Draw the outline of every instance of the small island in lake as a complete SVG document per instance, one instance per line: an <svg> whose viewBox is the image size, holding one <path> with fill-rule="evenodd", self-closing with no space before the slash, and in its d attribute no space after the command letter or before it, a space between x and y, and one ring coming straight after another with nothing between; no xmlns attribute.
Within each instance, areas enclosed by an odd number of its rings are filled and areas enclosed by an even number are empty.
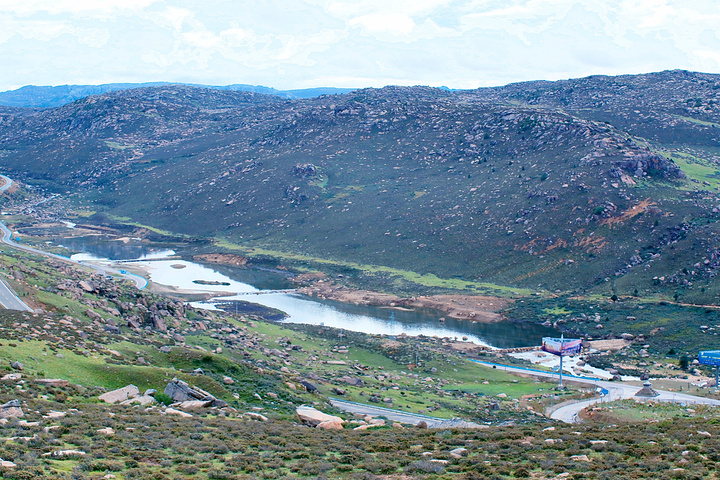
<svg viewBox="0 0 720 480"><path fill-rule="evenodd" d="M217 281L201 280L193 280L193 284L194 283L202 285L223 286L229 286L230 282Z"/></svg>

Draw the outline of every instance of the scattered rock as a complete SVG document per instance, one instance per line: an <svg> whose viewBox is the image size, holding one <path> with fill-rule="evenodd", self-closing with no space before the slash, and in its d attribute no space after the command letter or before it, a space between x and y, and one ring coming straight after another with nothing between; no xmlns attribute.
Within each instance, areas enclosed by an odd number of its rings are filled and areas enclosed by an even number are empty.
<svg viewBox="0 0 720 480"><path fill-rule="evenodd" d="M44 456L59 457L76 457L85 456L87 452L76 450L60 450L58 451L49 452L42 455Z"/></svg>
<svg viewBox="0 0 720 480"><path fill-rule="evenodd" d="M47 418L51 419L58 418L63 418L67 416L67 412L51 411L44 415L43 414L43 418Z"/></svg>
<svg viewBox="0 0 720 480"><path fill-rule="evenodd" d="M244 412L243 416L256 420L265 422L269 420L267 417L259 413L255 412Z"/></svg>
<svg viewBox="0 0 720 480"><path fill-rule="evenodd" d="M453 449L448 453L455 458L461 458L468 455L468 450L465 448L461 447Z"/></svg>

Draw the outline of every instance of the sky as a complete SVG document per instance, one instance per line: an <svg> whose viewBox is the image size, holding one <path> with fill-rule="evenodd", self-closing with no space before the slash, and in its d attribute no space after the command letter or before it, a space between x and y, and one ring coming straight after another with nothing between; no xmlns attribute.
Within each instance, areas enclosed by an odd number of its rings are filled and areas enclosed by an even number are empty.
<svg viewBox="0 0 720 480"><path fill-rule="evenodd" d="M612 75L682 69L720 74L720 6L717 0L233 0L0 0L0 92L28 85L92 84L165 81L214 85L247 84L286 89L318 87L381 87L387 85L420 85L474 88L528 80L557 80L599 74Z"/></svg>

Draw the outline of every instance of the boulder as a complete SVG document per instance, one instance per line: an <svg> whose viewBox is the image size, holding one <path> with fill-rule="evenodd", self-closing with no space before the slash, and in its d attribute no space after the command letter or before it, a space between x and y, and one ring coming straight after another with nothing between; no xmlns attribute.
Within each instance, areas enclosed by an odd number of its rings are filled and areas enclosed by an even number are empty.
<svg viewBox="0 0 720 480"><path fill-rule="evenodd" d="M354 386L358 386L358 387L363 385L363 383L362 379L355 377L344 376L338 379L339 380Z"/></svg>
<svg viewBox="0 0 720 480"><path fill-rule="evenodd" d="M11 373L3 376L0 380L5 381L16 381L21 379L22 378L22 374L18 373Z"/></svg>
<svg viewBox="0 0 720 480"><path fill-rule="evenodd" d="M261 414L256 412L246 412L242 415L244 416L251 419L265 422L268 421L268 418Z"/></svg>
<svg viewBox="0 0 720 480"><path fill-rule="evenodd" d="M155 401L154 397L149 395L143 395L135 397L129 398L119 403L122 405L130 405L134 404L143 405L148 405L154 403Z"/></svg>
<svg viewBox="0 0 720 480"><path fill-rule="evenodd" d="M178 406L182 411L189 410L207 408L212 404L212 400L208 401L204 400L189 400L181 402Z"/></svg>
<svg viewBox="0 0 720 480"><path fill-rule="evenodd" d="M6 419L19 417L23 417L24 413L21 407L20 400L14 399L0 406L0 419Z"/></svg>
<svg viewBox="0 0 720 480"><path fill-rule="evenodd" d="M305 381L301 381L300 383L304 388L305 386L306 391L310 393L313 393L317 391L317 387L313 384L309 382Z"/></svg>
<svg viewBox="0 0 720 480"><path fill-rule="evenodd" d="M168 384L164 390L165 394L172 398L174 402L182 402L196 400L212 401L216 398L209 393L197 387L192 387L187 383L174 377Z"/></svg>
<svg viewBox="0 0 720 480"><path fill-rule="evenodd" d="M104 321L103 317L93 310L92 309L88 309L83 313L89 318L94 321L98 321L99 322L104 323Z"/></svg>
<svg viewBox="0 0 720 480"><path fill-rule="evenodd" d="M320 423L315 428L330 430L342 430L343 428L343 422L341 419L340 421L334 420L327 420L329 421L324 421Z"/></svg>
<svg viewBox="0 0 720 480"><path fill-rule="evenodd" d="M339 417L326 414L312 407L303 405L296 408L296 413L301 422L310 426L315 427L324 422L338 422L341 424L345 422Z"/></svg>
<svg viewBox="0 0 720 480"><path fill-rule="evenodd" d="M97 288L93 283L83 280L78 283L79 287L85 291L90 293L94 292L98 289Z"/></svg>
<svg viewBox="0 0 720 480"><path fill-rule="evenodd" d="M163 413L166 414L178 415L179 416L189 418L194 416L190 414L182 411L171 408L166 408Z"/></svg>
<svg viewBox="0 0 720 480"><path fill-rule="evenodd" d="M461 458L468 455L468 450L465 448L461 447L453 449L449 452L452 457L457 458Z"/></svg>
<svg viewBox="0 0 720 480"><path fill-rule="evenodd" d="M47 418L51 419L58 418L63 418L67 416L67 412L53 411L51 411L44 415L43 414L43 418Z"/></svg>
<svg viewBox="0 0 720 480"><path fill-rule="evenodd" d="M69 385L69 381L62 379L37 379L36 378L35 383L49 386L58 387L65 387Z"/></svg>
<svg viewBox="0 0 720 480"><path fill-rule="evenodd" d="M106 402L111 404L123 402L129 399L137 397L141 394L139 388L133 385L128 385L128 386L115 390L106 393L99 396L99 399Z"/></svg>

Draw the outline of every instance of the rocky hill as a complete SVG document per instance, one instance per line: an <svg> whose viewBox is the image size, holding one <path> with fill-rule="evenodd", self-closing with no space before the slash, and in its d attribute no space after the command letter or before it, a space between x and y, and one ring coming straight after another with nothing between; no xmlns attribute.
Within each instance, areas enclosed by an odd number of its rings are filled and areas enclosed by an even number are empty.
<svg viewBox="0 0 720 480"><path fill-rule="evenodd" d="M606 294L664 295L694 302L713 302L720 289L714 279L720 268L720 250L717 246L720 173L720 76L678 71L626 77L596 77L558 82L534 82L489 89L456 92L422 87L388 87L302 100L290 100L262 94L173 86L134 89L93 96L51 110L0 109L0 167L6 175L93 203L102 212L178 233L223 238L233 243L366 265L380 265L425 274L515 287Z"/></svg>

